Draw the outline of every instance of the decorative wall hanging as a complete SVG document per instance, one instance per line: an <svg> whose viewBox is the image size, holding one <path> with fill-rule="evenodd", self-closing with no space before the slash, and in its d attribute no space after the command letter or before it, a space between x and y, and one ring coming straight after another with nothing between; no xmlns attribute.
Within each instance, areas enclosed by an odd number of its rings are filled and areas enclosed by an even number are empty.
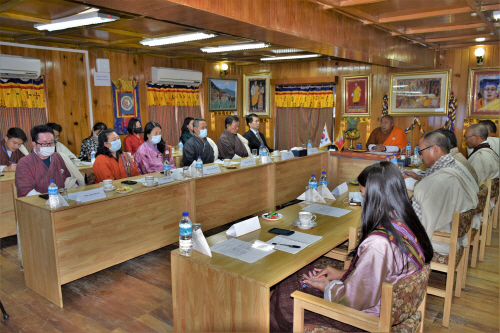
<svg viewBox="0 0 500 333"><path fill-rule="evenodd" d="M119 79L112 81L113 102L114 108L114 130L119 135L127 134L127 129L128 123L131 118L138 118L140 121L140 111L139 96L138 81L128 81Z"/></svg>
<svg viewBox="0 0 500 333"><path fill-rule="evenodd" d="M382 116L388 115L388 96L386 93L383 98L383 103Z"/></svg>
<svg viewBox="0 0 500 333"><path fill-rule="evenodd" d="M275 101L276 107L307 108L332 108L335 106L333 89L333 85L328 86L276 86L275 91Z"/></svg>
<svg viewBox="0 0 500 333"><path fill-rule="evenodd" d="M425 132L422 128L421 126L420 119L418 117L414 117L414 119L411 125L404 130L405 134L406 134L411 131L416 127L414 126L418 126L419 130L422 134L425 134Z"/></svg>
<svg viewBox="0 0 500 333"><path fill-rule="evenodd" d="M367 75L355 75L343 76L341 77L342 105L342 116L358 116L365 117L370 116L371 110L371 88L372 74Z"/></svg>
<svg viewBox="0 0 500 333"><path fill-rule="evenodd" d="M271 73L251 73L249 74L244 74L243 100L244 112L244 116L254 113L260 117L269 118L271 117L270 96L270 83Z"/></svg>
<svg viewBox="0 0 500 333"><path fill-rule="evenodd" d="M500 116L500 100L499 95L500 73L500 67L493 67L489 68L470 68L468 90L468 118L496 118Z"/></svg>
<svg viewBox="0 0 500 333"><path fill-rule="evenodd" d="M458 103L458 101L454 95L452 91L451 94L449 101L448 112L448 118L443 128L451 130L453 133L454 129L454 124L456 117L456 110Z"/></svg>
<svg viewBox="0 0 500 333"><path fill-rule="evenodd" d="M236 111L238 103L237 98L238 79L230 79L208 78L208 84L209 90L208 95L209 107L209 111L220 111L224 110L231 111Z"/></svg>

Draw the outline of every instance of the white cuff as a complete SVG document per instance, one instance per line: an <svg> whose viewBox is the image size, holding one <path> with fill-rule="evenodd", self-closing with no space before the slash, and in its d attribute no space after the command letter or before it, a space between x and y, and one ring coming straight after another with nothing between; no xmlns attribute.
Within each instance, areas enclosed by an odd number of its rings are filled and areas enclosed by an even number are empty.
<svg viewBox="0 0 500 333"><path fill-rule="evenodd" d="M404 179L407 189L413 191L414 189L415 184L417 181L416 179L412 178L406 178Z"/></svg>
<svg viewBox="0 0 500 333"><path fill-rule="evenodd" d="M0 165L0 172L2 172L5 167L8 167L5 165Z"/></svg>
<svg viewBox="0 0 500 333"><path fill-rule="evenodd" d="M25 196L30 196L37 195L41 194L41 193L37 191L34 189L33 189Z"/></svg>
<svg viewBox="0 0 500 333"><path fill-rule="evenodd" d="M325 287L324 294L324 299L331 302L331 290L333 287L334 286L339 284L343 284L343 282L339 280L333 280Z"/></svg>

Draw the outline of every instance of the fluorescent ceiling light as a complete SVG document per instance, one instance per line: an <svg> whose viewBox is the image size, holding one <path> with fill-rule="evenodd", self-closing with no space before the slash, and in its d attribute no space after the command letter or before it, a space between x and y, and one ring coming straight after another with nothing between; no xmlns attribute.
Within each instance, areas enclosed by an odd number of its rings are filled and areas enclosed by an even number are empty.
<svg viewBox="0 0 500 333"><path fill-rule="evenodd" d="M195 32L197 33L193 33L178 35L155 38L150 38L140 41L140 44L150 46L154 46L180 43L192 41L205 39L212 38L218 36L215 34L208 34L200 32Z"/></svg>
<svg viewBox="0 0 500 333"><path fill-rule="evenodd" d="M90 11L92 12L85 11L85 12L67 17L59 19L53 20L48 24L35 24L34 27L39 30L46 30L50 31L61 30L76 27L109 22L119 20L119 17L114 15L109 14L101 13L97 11Z"/></svg>
<svg viewBox="0 0 500 333"><path fill-rule="evenodd" d="M487 39L484 37L479 37L474 39L476 40L474 41L479 42L483 42Z"/></svg>
<svg viewBox="0 0 500 333"><path fill-rule="evenodd" d="M320 54L309 54L307 55L298 55L286 56L276 57L262 58L259 60L264 61L283 60L299 59L312 58L323 56Z"/></svg>
<svg viewBox="0 0 500 333"><path fill-rule="evenodd" d="M289 48L285 49L278 49L272 50L270 51L276 54L291 53L295 53L304 52L304 50L293 48Z"/></svg>
<svg viewBox="0 0 500 333"><path fill-rule="evenodd" d="M237 51L255 49L265 48L270 46L270 44L268 44L261 42L257 42L259 43L246 43L236 44L222 45L215 47L206 47L200 48L201 51L209 53L210 53Z"/></svg>

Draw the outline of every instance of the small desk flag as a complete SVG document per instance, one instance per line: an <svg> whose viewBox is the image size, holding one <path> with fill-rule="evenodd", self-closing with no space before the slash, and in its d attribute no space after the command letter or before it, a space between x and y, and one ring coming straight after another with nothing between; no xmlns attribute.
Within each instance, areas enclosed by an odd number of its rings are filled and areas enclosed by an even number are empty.
<svg viewBox="0 0 500 333"><path fill-rule="evenodd" d="M323 147L330 145L332 143L329 137L327 129L326 122L324 128L321 138L320 145L318 146Z"/></svg>

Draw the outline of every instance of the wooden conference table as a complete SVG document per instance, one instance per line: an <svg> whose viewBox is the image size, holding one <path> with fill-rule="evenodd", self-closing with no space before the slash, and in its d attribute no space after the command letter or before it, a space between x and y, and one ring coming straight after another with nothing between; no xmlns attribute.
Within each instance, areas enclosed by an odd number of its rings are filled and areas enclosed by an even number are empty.
<svg viewBox="0 0 500 333"><path fill-rule="evenodd" d="M269 332L271 288L289 276L345 241L348 237L349 226L360 226L361 208L342 203L347 196L345 192L337 201L327 200L327 204L352 211L346 215L339 218L316 214L318 226L307 230L292 226L292 222L297 219L299 211L307 205L301 203L279 210L284 216L283 221L271 222L260 218L261 229L237 238L249 242L256 240L267 241L274 237L268 230L275 227L293 230L324 237L322 239L295 254L291 254L278 250L251 264L216 253L212 252L212 258L193 250L191 257L182 256L178 249L171 252L174 317L174 332ZM210 247L230 238L224 231L206 239ZM351 191L359 191L359 187L349 185Z"/></svg>
<svg viewBox="0 0 500 333"><path fill-rule="evenodd" d="M63 306L61 285L178 241L178 224L183 211L188 211L192 220L203 224L203 229L207 230L250 215L272 210L278 205L294 199L303 193L311 174L318 174L327 168L327 151L312 155L278 162L231 170L221 167L221 173L193 179L181 180L155 187L146 187L141 184L132 185L133 190L125 194L106 192L106 199L79 204L69 199L69 206L50 211L43 200L37 196L18 198L16 204L19 225L26 285L60 307ZM99 184L70 189L69 193L98 188ZM112 182L115 186L120 185L121 180ZM161 177L160 173L155 173L155 177ZM140 179L145 175L129 179Z"/></svg>

